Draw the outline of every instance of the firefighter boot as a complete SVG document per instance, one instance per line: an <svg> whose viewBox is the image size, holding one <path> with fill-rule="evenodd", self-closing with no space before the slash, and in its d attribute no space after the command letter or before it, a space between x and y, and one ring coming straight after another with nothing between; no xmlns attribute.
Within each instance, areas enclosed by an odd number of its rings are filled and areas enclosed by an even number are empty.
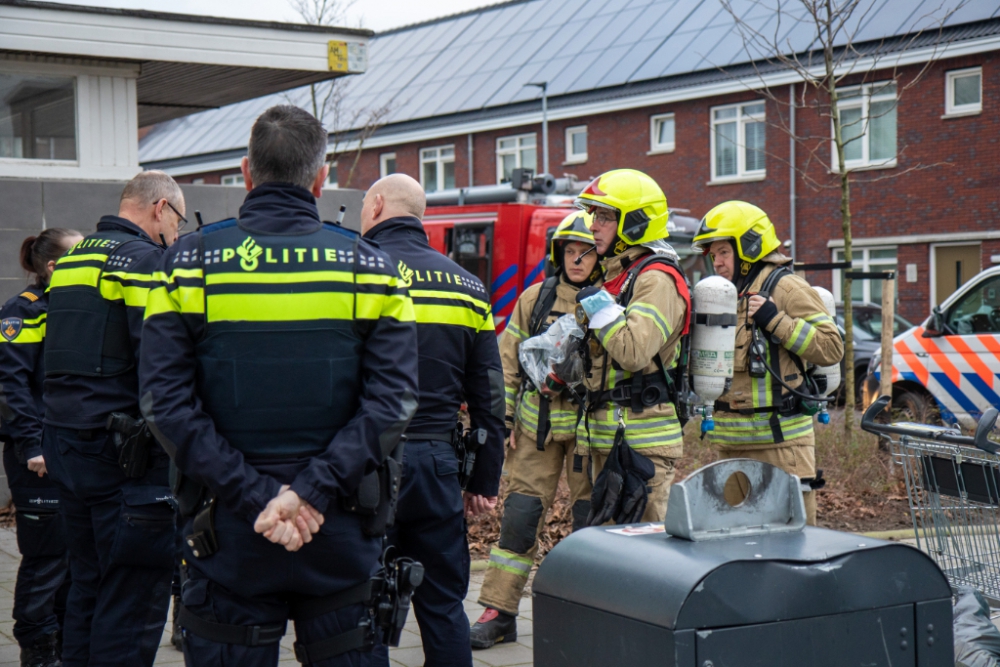
<svg viewBox="0 0 1000 667"><path fill-rule="evenodd" d="M58 648L58 637L56 632L38 638L29 645L20 648L20 661L21 667L60 667L62 663L59 657Z"/></svg>
<svg viewBox="0 0 1000 667"><path fill-rule="evenodd" d="M498 643L507 643L516 641L517 635L516 617L488 607L470 630L470 641L472 649L486 649Z"/></svg>
<svg viewBox="0 0 1000 667"><path fill-rule="evenodd" d="M178 619L179 609L181 602L179 596L173 596L172 621L172 626L171 643L174 648L179 651L183 651L183 632Z"/></svg>

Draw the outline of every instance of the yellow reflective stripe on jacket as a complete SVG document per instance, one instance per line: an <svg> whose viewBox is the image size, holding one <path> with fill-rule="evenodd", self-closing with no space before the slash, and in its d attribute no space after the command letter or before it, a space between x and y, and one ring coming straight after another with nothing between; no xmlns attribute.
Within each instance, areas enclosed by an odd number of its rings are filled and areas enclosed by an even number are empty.
<svg viewBox="0 0 1000 667"><path fill-rule="evenodd" d="M612 322L597 331L597 336L599 341L603 346L607 347L607 341L620 329L626 325L626 318L624 313L618 315Z"/></svg>
<svg viewBox="0 0 1000 667"><path fill-rule="evenodd" d="M540 397L538 391L525 391L520 402L517 407L516 419L522 431L533 433L537 433L539 424L539 405ZM577 424L577 412L559 409L550 405L549 418L551 434L561 438L574 436Z"/></svg>
<svg viewBox="0 0 1000 667"><path fill-rule="evenodd" d="M517 397L517 389L505 385L505 401L508 413L512 413L515 409Z"/></svg>
<svg viewBox="0 0 1000 667"><path fill-rule="evenodd" d="M150 289L155 286L151 275L120 272L106 272L101 276L100 293L103 298L113 301L123 300L126 306L145 308Z"/></svg>
<svg viewBox="0 0 1000 667"><path fill-rule="evenodd" d="M682 444L683 435L679 420L674 416L645 417L626 417L625 435L627 444L634 449L641 449L659 446L674 446ZM615 409L608 409L604 419L598 419L593 415L587 420L581 420L577 430L578 438L583 442L588 442L588 434L584 426L585 422L589 429L589 445L594 448L607 449L612 448L619 421L614 417Z"/></svg>
<svg viewBox="0 0 1000 667"><path fill-rule="evenodd" d="M354 282L352 273L345 271L304 271L298 272L251 273L247 272L217 273L210 273L205 281L207 285L228 284L289 284L319 282L340 282L349 284ZM380 276L386 281L358 280L357 282L388 284L389 276Z"/></svg>
<svg viewBox="0 0 1000 667"><path fill-rule="evenodd" d="M736 446L774 444L774 437L770 423L771 415L767 413L752 415L735 415L724 413L715 415L715 429L710 436L713 443L728 446ZM779 416L779 423L783 439L790 440L808 434L813 430L813 421L810 415L792 415L790 416Z"/></svg>
<svg viewBox="0 0 1000 667"><path fill-rule="evenodd" d="M358 293L356 317L360 319L378 319L382 317L390 317L400 322L414 322L416 318L413 303L409 296L404 292L395 292L387 294L374 294ZM304 319L328 319L323 317L303 318ZM395 277L391 286L395 289ZM344 294L347 298L350 302L350 294ZM335 316L331 319L340 319Z"/></svg>
<svg viewBox="0 0 1000 667"><path fill-rule="evenodd" d="M208 306L208 322L235 321L259 322L278 321L302 321L328 319L351 320L353 315L353 299L350 293L319 292L300 294L209 294L207 298ZM374 304L375 312L372 318L376 318L381 307L381 298L378 303Z"/></svg>
<svg viewBox="0 0 1000 667"><path fill-rule="evenodd" d="M817 313L805 317L804 320L816 326L819 326L823 324L834 324L834 320L829 315L822 313Z"/></svg>
<svg viewBox="0 0 1000 667"><path fill-rule="evenodd" d="M200 282L203 277L202 269L187 269L177 268L168 273L156 271L153 275L153 281L158 285L151 289L147 298L144 319L158 314L171 312L203 315L205 303L204 290L201 285L182 285L177 283L177 279L191 280Z"/></svg>
<svg viewBox="0 0 1000 667"><path fill-rule="evenodd" d="M464 293L440 290L409 290L410 297L413 303L417 324L440 324L469 327L477 331L486 330L493 330L492 318L489 304ZM453 303L440 303L440 301L449 301Z"/></svg>
<svg viewBox="0 0 1000 667"><path fill-rule="evenodd" d="M803 319L799 319L796 324L789 339L783 343L783 347L793 353L800 356L812 340L816 332L815 328Z"/></svg>
<svg viewBox="0 0 1000 667"><path fill-rule="evenodd" d="M417 290L411 289L409 293L412 299L423 298L431 298L457 300L464 301L484 311L490 309L490 305L486 302L460 292L455 292L439 290Z"/></svg>
<svg viewBox="0 0 1000 667"><path fill-rule="evenodd" d="M13 344L36 344L44 342L46 327L46 314L42 313L39 317L30 319L22 319L22 327L15 338L8 340L0 336L0 344L12 343Z"/></svg>
<svg viewBox="0 0 1000 667"><path fill-rule="evenodd" d="M638 302L629 303L626 313L628 315L635 313L652 321L656 326L660 332L664 342L668 340L672 332L671 328L662 314L653 304Z"/></svg>
<svg viewBox="0 0 1000 667"><path fill-rule="evenodd" d="M518 341L522 341L528 337L526 332L520 329L517 325L513 323L512 318L508 318L507 325L505 331L506 333Z"/></svg>
<svg viewBox="0 0 1000 667"><path fill-rule="evenodd" d="M96 287L100 275L102 270L100 266L80 266L82 267L60 268L53 272L50 283L47 289L50 290L56 288L74 286L85 286Z"/></svg>

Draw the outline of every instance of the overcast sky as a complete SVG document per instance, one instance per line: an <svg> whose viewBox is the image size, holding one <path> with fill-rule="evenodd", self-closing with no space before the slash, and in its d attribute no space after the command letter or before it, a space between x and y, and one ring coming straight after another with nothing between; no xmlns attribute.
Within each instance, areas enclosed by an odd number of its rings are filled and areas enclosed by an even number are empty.
<svg viewBox="0 0 1000 667"><path fill-rule="evenodd" d="M55 0L69 4L137 9L273 21L298 21L297 15L287 0ZM360 22L365 28L381 31L496 3L498 0L360 0L349 10L347 25L355 28Z"/></svg>

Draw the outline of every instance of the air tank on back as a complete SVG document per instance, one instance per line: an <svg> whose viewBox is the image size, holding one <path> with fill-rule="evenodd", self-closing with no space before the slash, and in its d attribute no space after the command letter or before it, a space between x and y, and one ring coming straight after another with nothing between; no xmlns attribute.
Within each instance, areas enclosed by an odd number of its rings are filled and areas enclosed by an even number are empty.
<svg viewBox="0 0 1000 667"><path fill-rule="evenodd" d="M710 276L698 282L693 289L694 318L690 360L690 371L693 383L693 391L699 397L699 404L694 411L702 416L701 433L714 430L713 410L715 401L729 389L733 375L734 353L737 318L737 291L732 282L719 276Z"/></svg>
<svg viewBox="0 0 1000 667"><path fill-rule="evenodd" d="M841 382L841 369L839 363L834 365L818 367L811 373L818 384L819 393L824 396L831 396L839 389ZM831 318L836 319L836 307L834 298L831 292L822 287L812 286L813 290L818 294ZM830 420L826 407L828 403L822 403L823 407L818 416L818 422L828 424Z"/></svg>

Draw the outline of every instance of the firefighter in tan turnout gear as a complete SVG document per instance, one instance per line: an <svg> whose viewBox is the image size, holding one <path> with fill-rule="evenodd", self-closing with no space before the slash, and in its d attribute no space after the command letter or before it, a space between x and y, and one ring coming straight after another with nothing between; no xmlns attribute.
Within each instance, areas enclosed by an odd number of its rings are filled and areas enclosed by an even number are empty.
<svg viewBox="0 0 1000 667"><path fill-rule="evenodd" d="M844 350L840 333L817 292L791 270L791 259L778 251L780 244L773 226L763 210L747 202L731 201L716 206L704 218L692 248L710 254L716 273L734 283L739 294L733 378L730 390L715 403L715 429L710 436L723 458L750 458L770 463L802 478L808 524L816 525L816 500L814 490L823 484L817 479L813 415L822 404L810 398L827 392L812 385L809 365L826 366L840 363ZM734 480L725 490L730 502L740 502L746 494Z"/></svg>
<svg viewBox="0 0 1000 667"><path fill-rule="evenodd" d="M604 275L603 291L590 288L580 291L577 318L589 327L591 370L587 380L588 400L586 413L578 428L578 447L590 457L594 488L589 525L664 520L676 459L682 455L682 427L677 412L678 363L687 338L690 315L690 293L673 248L666 242L668 213L666 196L653 179L639 171L625 169L609 171L591 182L574 203L594 215L593 232Z"/></svg>
<svg viewBox="0 0 1000 667"><path fill-rule="evenodd" d="M586 525L591 488L584 457L575 454L577 421L582 409L582 396L569 389L557 394L542 393L529 382L520 370L518 351L522 342L546 330L557 318L574 312L577 292L583 287L601 283L591 228L592 216L581 211L571 214L558 225L550 243L550 261L556 269L555 275L525 290L517 302L500 342L506 389L506 419L511 432L506 464L508 477L499 542L493 547L478 603L488 607L471 630L471 647L480 649L517 639L515 617L537 550L537 539L554 498L563 467L567 474L574 530Z"/></svg>

